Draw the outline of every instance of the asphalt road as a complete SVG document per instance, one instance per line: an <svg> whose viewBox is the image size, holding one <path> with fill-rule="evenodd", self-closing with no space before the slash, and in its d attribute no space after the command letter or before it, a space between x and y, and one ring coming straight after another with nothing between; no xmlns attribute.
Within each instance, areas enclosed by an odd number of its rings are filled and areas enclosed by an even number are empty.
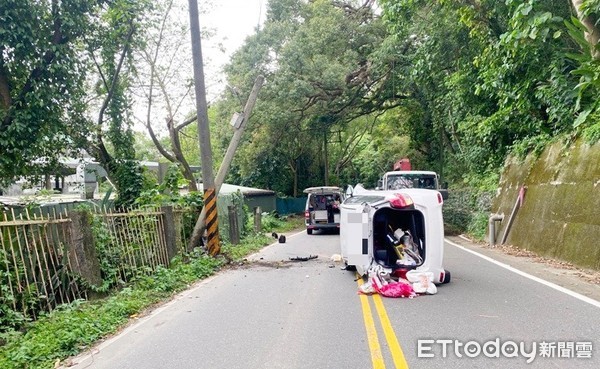
<svg viewBox="0 0 600 369"><path fill-rule="evenodd" d="M405 299L389 299L378 296L358 296L354 273L342 270L341 265L330 260L331 255L339 253L339 236L331 234L302 234L288 235L286 244L273 244L250 258L252 262L235 270L228 270L199 284L92 350L73 359L74 368L145 368L245 368L443 368L600 368L600 303L594 305L509 270L455 246L446 244L444 266L452 272L453 282L439 287L436 295ZM289 258L317 255L315 260L291 262Z"/></svg>

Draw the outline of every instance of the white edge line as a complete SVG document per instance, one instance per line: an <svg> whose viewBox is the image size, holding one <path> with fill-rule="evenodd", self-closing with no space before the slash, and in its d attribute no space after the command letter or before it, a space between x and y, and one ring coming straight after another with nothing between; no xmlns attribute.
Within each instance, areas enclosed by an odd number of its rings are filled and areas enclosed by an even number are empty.
<svg viewBox="0 0 600 369"><path fill-rule="evenodd" d="M492 258L469 249L461 245L455 243L445 238L444 237L445 242L449 243L451 245L461 249L499 266L510 271L527 278L564 293L570 296L592 305L596 307L600 308L600 301L598 301L568 289L553 283L527 273L513 267L507 264L498 261Z"/></svg>

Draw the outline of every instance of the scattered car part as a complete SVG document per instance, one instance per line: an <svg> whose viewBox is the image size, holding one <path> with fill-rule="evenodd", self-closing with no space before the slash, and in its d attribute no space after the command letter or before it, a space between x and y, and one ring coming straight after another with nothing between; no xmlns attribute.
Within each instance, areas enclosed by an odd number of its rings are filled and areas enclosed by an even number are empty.
<svg viewBox="0 0 600 369"><path fill-rule="evenodd" d="M292 261L307 261L309 260L318 258L318 255L310 255L307 257L302 257L298 256L293 258L288 258Z"/></svg>

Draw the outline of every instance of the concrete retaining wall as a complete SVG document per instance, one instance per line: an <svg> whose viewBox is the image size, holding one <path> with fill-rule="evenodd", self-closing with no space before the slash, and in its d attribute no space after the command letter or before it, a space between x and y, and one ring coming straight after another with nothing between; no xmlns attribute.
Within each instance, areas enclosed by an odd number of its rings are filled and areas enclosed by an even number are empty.
<svg viewBox="0 0 600 369"><path fill-rule="evenodd" d="M571 262L579 266L600 270L600 142L592 146L580 141L567 145L562 142L548 146L538 158L530 154L524 161L512 158L507 161L500 183L499 192L493 203L492 210L497 213L504 213L505 217L497 231L496 238L500 240L505 231L508 220L518 195L519 187L524 184L527 188L523 206L518 211L505 243L525 249L531 250L541 255Z"/></svg>

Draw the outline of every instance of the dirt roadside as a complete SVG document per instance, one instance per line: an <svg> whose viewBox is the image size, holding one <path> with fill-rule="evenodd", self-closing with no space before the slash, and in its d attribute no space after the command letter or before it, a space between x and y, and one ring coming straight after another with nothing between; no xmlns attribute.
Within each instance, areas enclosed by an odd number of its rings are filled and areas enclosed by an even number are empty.
<svg viewBox="0 0 600 369"><path fill-rule="evenodd" d="M492 248L488 245L471 240L464 236L446 236L445 238L470 250L474 251L529 274L560 286L600 302L600 271L579 268L567 262L541 257L532 252L514 247L505 245Z"/></svg>

